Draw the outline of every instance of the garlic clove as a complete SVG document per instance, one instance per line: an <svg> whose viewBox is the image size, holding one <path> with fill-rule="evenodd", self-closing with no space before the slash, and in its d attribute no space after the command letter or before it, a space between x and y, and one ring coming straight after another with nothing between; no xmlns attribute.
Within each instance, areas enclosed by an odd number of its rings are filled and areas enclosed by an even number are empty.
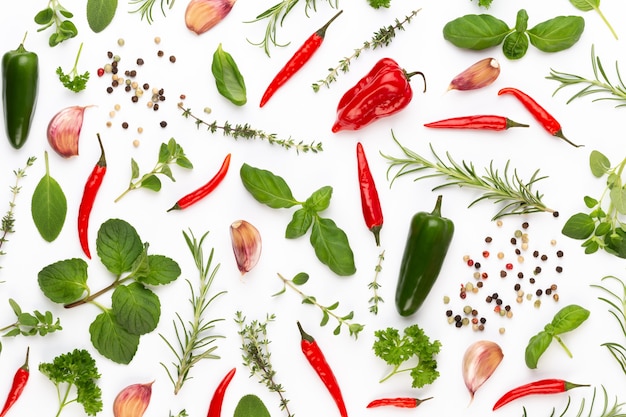
<svg viewBox="0 0 626 417"><path fill-rule="evenodd" d="M475 393L486 381L490 377L501 362L503 358L503 353L499 345L492 341L482 340L474 343L468 347L463 357L462 366L462 371L465 384L471 395L470 404L473 399Z"/></svg>
<svg viewBox="0 0 626 417"><path fill-rule="evenodd" d="M252 224L244 220L239 220L232 223L230 227L230 231L233 250L238 268L242 275L251 270L257 263L260 257L262 245L260 233Z"/></svg>
<svg viewBox="0 0 626 417"><path fill-rule="evenodd" d="M472 65L459 74L453 79L448 87L448 90L472 90L485 87L491 84L496 80L500 73L500 63L494 58L485 58Z"/></svg>
<svg viewBox="0 0 626 417"><path fill-rule="evenodd" d="M118 393L113 404L113 411L114 417L142 417L149 404L151 397L153 380L152 382L143 384L133 384L128 386Z"/></svg>
<svg viewBox="0 0 626 417"><path fill-rule="evenodd" d="M59 111L50 121L47 128L47 138L50 145L55 152L64 158L68 158L78 155L78 142L83 123L84 113L85 109L92 106L70 106Z"/></svg>
<svg viewBox="0 0 626 417"><path fill-rule="evenodd" d="M185 22L188 29L199 35L207 31L216 25L228 15L232 8L236 0L191 0L188 5L185 12Z"/></svg>

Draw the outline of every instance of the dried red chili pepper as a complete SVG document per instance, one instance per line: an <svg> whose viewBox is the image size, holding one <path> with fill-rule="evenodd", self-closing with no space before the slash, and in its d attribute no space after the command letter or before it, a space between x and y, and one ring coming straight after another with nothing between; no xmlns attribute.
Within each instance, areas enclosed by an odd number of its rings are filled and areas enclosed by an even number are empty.
<svg viewBox="0 0 626 417"><path fill-rule="evenodd" d="M95 199L107 170L107 165L104 150L99 133L97 136L101 151L101 155L86 182L81 202L79 207L78 222L78 234L81 247L86 256L91 260L88 238L88 232L89 220Z"/></svg>
<svg viewBox="0 0 626 417"><path fill-rule="evenodd" d="M390 116L405 108L412 101L413 93L409 81L412 76L418 74L425 78L423 73L419 72L408 73L399 66L397 62L390 58L383 58L377 62L367 75L362 78L359 82L345 93L339 102L337 109L337 117L331 131L335 133L341 130L357 130L383 117ZM426 91L426 83L423 90Z"/></svg>
<svg viewBox="0 0 626 417"><path fill-rule="evenodd" d="M575 384L561 379L543 379L526 384L513 389L504 394L499 400L498 399L493 407L493 411L515 400L529 395L542 394L551 394L562 393L571 389L579 387L585 387L590 385Z"/></svg>
<svg viewBox="0 0 626 417"><path fill-rule="evenodd" d="M409 397L398 397L396 398L386 398L378 399L374 400L368 404L366 408L372 408L384 406L390 406L402 408L415 408L419 406L423 402L433 398L434 397L429 397L425 399L420 399Z"/></svg>
<svg viewBox="0 0 626 417"><path fill-rule="evenodd" d="M499 131L505 130L514 127L528 127L528 125L516 122L503 116L493 115L474 115L472 116L467 116L451 118L428 123L424 124L425 127L434 128L470 129L490 130Z"/></svg>
<svg viewBox="0 0 626 417"><path fill-rule="evenodd" d="M207 417L220 417L223 401L225 394L226 390L232 379L236 371L236 368L232 368L224 377L217 387L214 393L210 403L208 412Z"/></svg>
<svg viewBox="0 0 626 417"><path fill-rule="evenodd" d="M543 127L547 131L552 135L557 137L565 141L575 147L583 146L575 144L564 136L560 123L544 108L540 105L531 97L525 93L515 88L508 87L500 89L497 95L510 94L517 98Z"/></svg>
<svg viewBox="0 0 626 417"><path fill-rule="evenodd" d="M13 382L2 410L0 413L0 417L4 417L12 406L14 405L21 395L28 381L30 373L28 364L29 354L29 348L27 348L26 357L24 364L17 370L14 376Z"/></svg>
<svg viewBox="0 0 626 417"><path fill-rule="evenodd" d="M171 208L167 210L168 212L174 210L182 210L194 204L212 192L222 181L228 172L231 156L230 152L225 158L218 172L203 186L179 199Z"/></svg>
<svg viewBox="0 0 626 417"><path fill-rule="evenodd" d="M306 333L299 322L296 322L301 335L301 349L305 356L324 384L334 400L342 417L347 417L348 415L341 391L335 376L318 344L313 337Z"/></svg>
<svg viewBox="0 0 626 417"><path fill-rule="evenodd" d="M378 194L374 180L370 170L362 144L358 141L356 150L357 156L357 162L358 174L362 211L366 225L370 231L374 234L376 245L380 247L380 233L383 223L383 215Z"/></svg>
<svg viewBox="0 0 626 417"><path fill-rule="evenodd" d="M313 55L320 47L324 39L327 29L330 25L343 11L341 10L323 26L311 35L298 49L288 62L284 66L273 79L263 95L260 102L260 107L264 106L279 88L283 85L310 60Z"/></svg>

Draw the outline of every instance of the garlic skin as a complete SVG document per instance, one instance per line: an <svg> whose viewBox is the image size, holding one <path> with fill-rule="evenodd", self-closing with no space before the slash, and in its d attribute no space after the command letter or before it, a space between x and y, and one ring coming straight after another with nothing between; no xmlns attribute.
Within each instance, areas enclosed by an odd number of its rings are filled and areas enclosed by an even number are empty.
<svg viewBox="0 0 626 417"><path fill-rule="evenodd" d="M232 223L230 227L230 231L232 246L238 268L242 275L250 271L257 264L261 254L262 243L260 234L257 228L245 220L239 220Z"/></svg>
<svg viewBox="0 0 626 417"><path fill-rule="evenodd" d="M64 158L68 158L78 155L78 142L83 123L84 113L85 109L92 106L70 106L59 111L50 121L47 128L47 139L52 149L58 154Z"/></svg>
<svg viewBox="0 0 626 417"><path fill-rule="evenodd" d="M152 382L143 384L133 384L128 386L118 393L113 404L113 411L114 417L142 417L149 404L151 397L153 380Z"/></svg>
<svg viewBox="0 0 626 417"><path fill-rule="evenodd" d="M185 13L185 23L188 29L199 35L204 33L216 25L228 15L232 8L236 0L191 0L188 4Z"/></svg>
<svg viewBox="0 0 626 417"><path fill-rule="evenodd" d="M486 381L490 377L501 362L503 358L503 353L499 345L492 341L482 340L476 342L469 346L465 352L462 363L462 371L465 384L471 395L470 404L473 399L475 393Z"/></svg>
<svg viewBox="0 0 626 417"><path fill-rule="evenodd" d="M500 63L494 58L485 58L472 65L459 74L453 79L448 87L448 90L472 90L485 87L493 83L498 77L500 73Z"/></svg>

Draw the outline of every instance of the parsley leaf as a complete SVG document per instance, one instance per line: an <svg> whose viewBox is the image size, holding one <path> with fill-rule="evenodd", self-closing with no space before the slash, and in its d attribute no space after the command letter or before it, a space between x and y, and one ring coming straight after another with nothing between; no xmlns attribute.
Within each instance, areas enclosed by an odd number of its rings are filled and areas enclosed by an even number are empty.
<svg viewBox="0 0 626 417"><path fill-rule="evenodd" d="M370 6L376 9L383 7L385 8L389 8L390 6L390 1L392 0L368 0Z"/></svg>
<svg viewBox="0 0 626 417"><path fill-rule="evenodd" d="M50 363L41 363L38 368L43 374L55 384L60 399L57 417L65 406L74 402L82 404L87 415L94 416L102 409L103 405L101 395L101 389L97 386L95 381L100 378L96 363L88 351L81 349L75 349L72 351L58 356ZM71 398L69 394L72 387L76 387L76 398Z"/></svg>
<svg viewBox="0 0 626 417"><path fill-rule="evenodd" d="M478 5L481 7L487 8L488 9L490 7L493 0L478 0Z"/></svg>
<svg viewBox="0 0 626 417"><path fill-rule="evenodd" d="M59 66L56 71L56 73L59 77L60 82L67 88L77 93L85 89L90 75L88 71L82 74L79 74L77 68L78 61L81 53L83 44L81 42L75 61L74 66L71 71L67 74L64 73L63 69Z"/></svg>
<svg viewBox="0 0 626 417"><path fill-rule="evenodd" d="M418 325L414 324L404 329L402 336L398 330L390 327L384 330L377 330L374 334L376 339L373 345L373 349L376 356L382 359L394 369L379 382L383 382L392 376L401 372L409 372L412 378L412 388L420 388L435 381L439 376L436 359L434 357L440 350L441 344L438 340L432 341ZM418 364L412 367L407 364L405 368L400 367L415 356Z"/></svg>

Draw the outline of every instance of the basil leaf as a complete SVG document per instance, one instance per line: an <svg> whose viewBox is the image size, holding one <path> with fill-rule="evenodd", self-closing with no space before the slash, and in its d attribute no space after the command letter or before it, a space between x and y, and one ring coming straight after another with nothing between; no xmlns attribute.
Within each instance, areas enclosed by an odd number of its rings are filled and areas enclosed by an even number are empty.
<svg viewBox="0 0 626 417"><path fill-rule="evenodd" d="M89 332L91 337L91 341L96 350L105 357L119 364L128 364L133 358L137 350L139 343L139 336L131 334L119 325L114 314L108 310L98 315L89 327Z"/></svg>
<svg viewBox="0 0 626 417"><path fill-rule="evenodd" d="M573 6L582 11L590 11L596 9L598 9L600 4L600 0L570 0L570 2Z"/></svg>
<svg viewBox="0 0 626 417"><path fill-rule="evenodd" d="M571 331L578 327L589 317L590 313L588 310L578 305L573 304L564 307L556 313L551 323L555 335L556 335Z"/></svg>
<svg viewBox="0 0 626 417"><path fill-rule="evenodd" d="M45 267L38 273L38 284L45 296L55 303L69 303L77 300L83 296L88 290L87 281L87 264L84 260L77 258L73 258L56 262Z"/></svg>
<svg viewBox="0 0 626 417"><path fill-rule="evenodd" d="M118 4L118 0L87 0L87 11L86 9L88 25L89 25L93 32L98 33L104 30L112 21L115 15Z"/></svg>
<svg viewBox="0 0 626 417"><path fill-rule="evenodd" d="M512 31L505 22L487 14L469 14L450 21L444 26L443 31L444 38L457 47L476 50L486 49L500 44L508 34Z"/></svg>
<svg viewBox="0 0 626 417"><path fill-rule="evenodd" d="M290 208L298 203L294 198L289 187L282 177L277 176L269 171L256 168L244 163L240 170L240 176L244 186L252 195L256 200L272 208Z"/></svg>
<svg viewBox="0 0 626 417"><path fill-rule="evenodd" d="M146 334L154 330L157 326L159 321L161 310L161 305L158 296L150 290L144 287L141 283L135 282L130 284L118 286L112 294L112 300L111 309L119 325L133 335L141 335Z"/></svg>
<svg viewBox="0 0 626 417"><path fill-rule="evenodd" d="M527 32L530 38L530 43L543 52L558 52L569 48L575 44L580 38L584 30L585 23L583 18L579 16L559 16L541 23L530 29Z"/></svg>
<svg viewBox="0 0 626 417"><path fill-rule="evenodd" d="M549 334L543 331L541 331L530 339L528 344L525 350L525 361L528 368L533 369L537 369L538 360L551 344L553 337Z"/></svg>
<svg viewBox="0 0 626 417"><path fill-rule="evenodd" d="M588 238L592 234L595 229L595 222L591 216L585 213L577 213L570 217L566 222L561 231L564 235L573 239L583 240Z"/></svg>
<svg viewBox="0 0 626 417"><path fill-rule="evenodd" d="M597 150L593 150L590 154L589 161L590 168L592 173L595 177L599 178L608 173L611 167L609 159L603 154Z"/></svg>
<svg viewBox="0 0 626 417"><path fill-rule="evenodd" d="M313 216L309 210L302 208L294 212L291 220L286 229L285 237L288 239L293 239L298 238L302 236L308 231L312 224L313 220Z"/></svg>
<svg viewBox="0 0 626 417"><path fill-rule="evenodd" d="M316 217L311 231L310 241L315 251L317 257L321 262L329 267L332 271L341 276L348 276L354 274L356 270L354 262L354 256L349 244L348 238L344 231L337 227L334 220Z"/></svg>
<svg viewBox="0 0 626 417"><path fill-rule="evenodd" d="M96 238L96 247L98 255L106 268L114 274L119 275L132 269L135 261L142 252L144 247L139 236L133 226L123 220L117 219L109 219L101 225Z"/></svg>
<svg viewBox="0 0 626 417"><path fill-rule="evenodd" d="M527 29L528 15L525 9L520 9L517 15L516 20L515 31L524 33Z"/></svg>
<svg viewBox="0 0 626 417"><path fill-rule="evenodd" d="M148 255L148 274L139 278L137 280L149 285L164 285L174 281L180 276L181 270L178 264L170 258L162 255Z"/></svg>
<svg viewBox="0 0 626 417"><path fill-rule="evenodd" d="M503 48L503 53L506 58L513 60L522 58L526 54L529 44L528 36L523 32L515 31L505 38L502 48Z"/></svg>
<svg viewBox="0 0 626 417"><path fill-rule="evenodd" d="M241 106L247 102L246 93L246 88L243 76L240 72L236 63L231 55L222 49L222 44L220 43L213 55L212 67L211 67L218 91L221 95L236 105Z"/></svg>
<svg viewBox="0 0 626 417"><path fill-rule="evenodd" d="M63 191L58 182L49 173L48 155L45 151L45 174L41 179L34 190L31 202L31 212L34 223L42 238L48 242L54 241L60 233L63 227L67 212L67 201Z"/></svg>
<svg viewBox="0 0 626 417"><path fill-rule="evenodd" d="M243 396L239 401L235 409L234 413L234 417L271 417L270 413L262 401L258 396L252 394L248 394Z"/></svg>
<svg viewBox="0 0 626 417"><path fill-rule="evenodd" d="M304 207L309 209L315 212L320 212L326 210L329 206L333 190L331 186L325 186L315 191L304 203Z"/></svg>

